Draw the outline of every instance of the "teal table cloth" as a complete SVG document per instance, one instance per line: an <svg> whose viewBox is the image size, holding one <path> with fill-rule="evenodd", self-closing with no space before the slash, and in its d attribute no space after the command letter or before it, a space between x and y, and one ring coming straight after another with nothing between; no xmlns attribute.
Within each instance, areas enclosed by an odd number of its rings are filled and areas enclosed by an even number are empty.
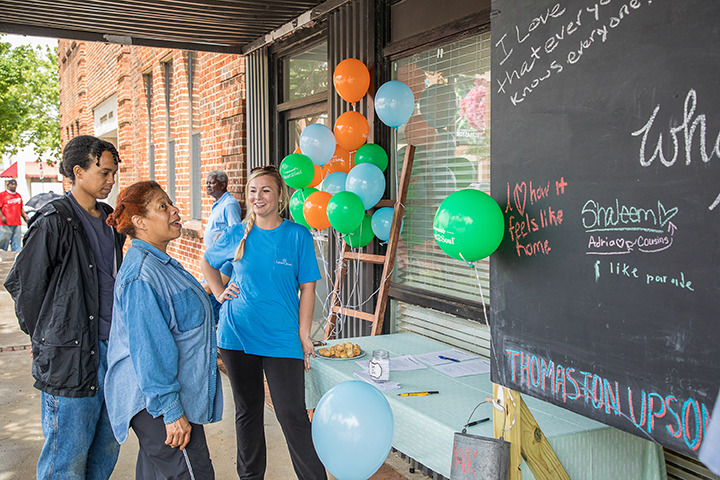
<svg viewBox="0 0 720 480"><path fill-rule="evenodd" d="M449 478L452 464L454 433L461 431L466 422L492 416L493 406L488 403L480 405L469 420L470 414L477 405L492 395L492 385L489 374L453 378L430 367L422 370L390 372L390 381L400 383L401 389L383 391L393 411L395 425L393 447L438 473ZM524 394L524 400L572 480L632 480L667 479L663 450L661 446ZM313 359L310 372L306 373L306 403L308 408L315 408L325 392L341 382L358 379L353 372L362 370L354 359L334 360L317 357ZM348 342L357 343L366 353L362 360L369 360L376 349L389 350L391 358L447 350L448 346L410 332L370 337L362 337L332 341L328 343ZM467 433L485 437L493 437L493 420L468 428ZM422 397L399 397L398 393L436 390L441 393ZM523 479L535 479L524 462L521 466Z"/></svg>

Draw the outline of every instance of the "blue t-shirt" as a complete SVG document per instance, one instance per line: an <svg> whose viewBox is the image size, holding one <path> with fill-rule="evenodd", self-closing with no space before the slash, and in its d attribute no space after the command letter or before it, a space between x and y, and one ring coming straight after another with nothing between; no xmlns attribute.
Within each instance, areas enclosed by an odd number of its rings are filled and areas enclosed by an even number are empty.
<svg viewBox="0 0 720 480"><path fill-rule="evenodd" d="M285 220L276 229L264 230L255 225L246 241L244 257L239 261L234 262L231 280L239 286L239 294L237 298L225 301L222 305L218 330L218 347L230 350L242 350L249 354L262 356L303 359L303 352L299 337L299 285L321 279L315 253L312 236L306 228L293 222ZM245 223L229 227L211 246L205 253L205 258L212 267L216 269L234 258L235 252L244 234Z"/></svg>

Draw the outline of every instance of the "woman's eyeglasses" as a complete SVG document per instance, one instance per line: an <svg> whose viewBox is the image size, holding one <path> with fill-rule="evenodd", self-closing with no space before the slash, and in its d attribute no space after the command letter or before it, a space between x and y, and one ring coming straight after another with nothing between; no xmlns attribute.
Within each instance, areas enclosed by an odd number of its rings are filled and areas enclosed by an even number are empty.
<svg viewBox="0 0 720 480"><path fill-rule="evenodd" d="M251 169L250 173L253 173L257 171L268 172L273 172L277 171L277 168L273 165L267 165L263 166L255 167Z"/></svg>

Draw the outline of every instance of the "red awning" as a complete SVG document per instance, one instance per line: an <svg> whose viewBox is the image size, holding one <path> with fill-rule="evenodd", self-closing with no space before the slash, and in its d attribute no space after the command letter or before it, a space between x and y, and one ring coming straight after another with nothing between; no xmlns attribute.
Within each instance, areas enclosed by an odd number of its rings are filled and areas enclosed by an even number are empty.
<svg viewBox="0 0 720 480"><path fill-rule="evenodd" d="M43 163L31 161L25 161L25 177L28 178L57 178L58 172L57 167L48 165L47 163ZM0 178L17 178L18 174L17 161L0 174ZM43 176L41 177L41 168Z"/></svg>

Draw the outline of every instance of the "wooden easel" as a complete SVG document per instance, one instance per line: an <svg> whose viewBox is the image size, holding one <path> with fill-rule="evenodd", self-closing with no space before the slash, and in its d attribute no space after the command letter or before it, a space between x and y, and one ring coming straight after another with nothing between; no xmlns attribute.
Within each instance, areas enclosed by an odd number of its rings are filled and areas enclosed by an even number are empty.
<svg viewBox="0 0 720 480"><path fill-rule="evenodd" d="M335 338L335 328L339 314L361 319L372 323L371 336L381 334L390 286L390 276L394 265L408 190L411 171L414 160L415 146L409 144L406 149L401 175L399 181L398 198L394 200L381 200L374 208L389 206L394 208L393 220L387 247L385 255L368 254L351 251L351 247L344 242L335 276L334 288L331 295L330 309L325 332L325 339ZM378 293L378 298L375 310L373 314L341 307L340 302L349 260L383 265L382 281Z"/></svg>
<svg viewBox="0 0 720 480"><path fill-rule="evenodd" d="M493 408L493 436L498 439L502 435L505 440L511 443L510 454L510 466L507 480L521 480L521 473L520 469L521 457L525 459L528 466L537 480L571 480L569 477L523 399L520 393L493 383L493 397L498 398L498 391L502 389L504 412Z"/></svg>

